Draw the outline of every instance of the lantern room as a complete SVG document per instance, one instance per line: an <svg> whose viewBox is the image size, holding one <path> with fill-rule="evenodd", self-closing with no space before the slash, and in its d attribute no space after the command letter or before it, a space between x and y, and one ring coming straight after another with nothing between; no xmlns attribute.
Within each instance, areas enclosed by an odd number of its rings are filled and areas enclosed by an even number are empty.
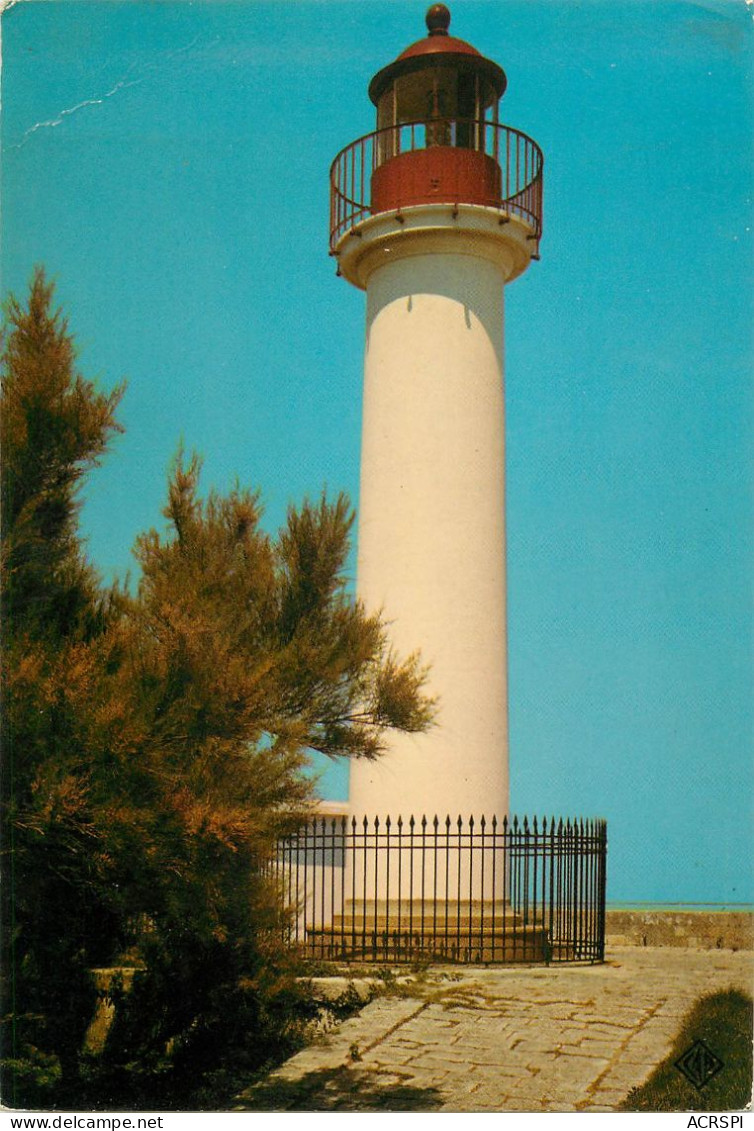
<svg viewBox="0 0 754 1131"><path fill-rule="evenodd" d="M506 88L504 71L466 42L449 35L450 11L442 4L434 4L426 13L428 36L409 47L371 80L368 94L377 108L377 164L371 181L371 203L374 211L453 198L461 202L494 205L500 197L500 169L494 158L486 154L485 126L497 126L499 100Z"/></svg>
<svg viewBox="0 0 754 1131"><path fill-rule="evenodd" d="M482 121L489 112L496 123L498 103L506 88L506 78L502 69L495 63L482 57L476 49L466 42L449 35L450 12L443 4L435 4L427 11L426 22L429 35L409 47L392 63L377 73L370 83L369 96L377 108L377 130L412 122L442 120ZM467 130L458 145L472 147L472 134Z"/></svg>
<svg viewBox="0 0 754 1131"><path fill-rule="evenodd" d="M508 84L503 69L463 40L449 34L450 12L443 4L433 4L426 13L427 35L407 48L372 78L368 94L376 109L376 130L341 151L331 169L331 250L336 254L339 241L370 216L393 212L400 218L405 208L434 204L473 205L499 209L505 218L516 218L531 228L532 254L536 257L541 228L542 153L528 136L499 122L499 102Z"/></svg>

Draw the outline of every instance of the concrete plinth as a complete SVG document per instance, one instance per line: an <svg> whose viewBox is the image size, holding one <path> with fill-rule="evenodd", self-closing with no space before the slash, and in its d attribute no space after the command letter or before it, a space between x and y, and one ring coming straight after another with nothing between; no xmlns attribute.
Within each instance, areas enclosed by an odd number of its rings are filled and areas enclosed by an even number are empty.
<svg viewBox="0 0 754 1131"><path fill-rule="evenodd" d="M410 960L487 963L546 962L550 956L547 935L542 923L527 923L505 903L484 901L444 901L433 904L405 901L350 901L341 915L334 916L331 923L307 930L306 945L320 958L364 961L403 962Z"/></svg>

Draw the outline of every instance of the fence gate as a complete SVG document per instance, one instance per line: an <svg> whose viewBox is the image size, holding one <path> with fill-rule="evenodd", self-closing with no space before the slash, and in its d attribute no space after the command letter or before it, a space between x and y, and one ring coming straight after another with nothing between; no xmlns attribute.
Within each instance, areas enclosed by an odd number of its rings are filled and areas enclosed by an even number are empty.
<svg viewBox="0 0 754 1131"><path fill-rule="evenodd" d="M598 962L604 959L606 858L607 838L604 820L486 820L390 818L321 817L280 843L271 869L290 914L285 940L309 958L398 963L420 959L442 962L493 963L579 961Z"/></svg>

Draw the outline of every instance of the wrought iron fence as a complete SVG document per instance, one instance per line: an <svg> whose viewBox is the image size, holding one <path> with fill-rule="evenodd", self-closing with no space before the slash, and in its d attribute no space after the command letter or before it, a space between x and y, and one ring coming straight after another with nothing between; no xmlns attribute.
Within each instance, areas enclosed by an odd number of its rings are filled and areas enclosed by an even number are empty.
<svg viewBox="0 0 754 1131"><path fill-rule="evenodd" d="M357 139L338 154L332 164L330 174L331 191L330 246L332 252L344 234L373 213L383 210L372 201L372 179L375 171L392 159L404 154L441 147L483 154L492 159L499 171L490 204L506 214L518 216L531 227L536 256L542 231L542 185L543 155L536 143L524 133L503 124L473 119L441 118L389 126ZM454 205L464 201L462 189L460 193L451 192L446 202ZM405 207L413 202L408 189L397 203Z"/></svg>
<svg viewBox="0 0 754 1131"><path fill-rule="evenodd" d="M394 962L426 960L480 963L599 961L604 959L606 858L607 838L604 820L493 820L384 819L321 817L280 843L270 868L289 913L285 942L312 958Z"/></svg>

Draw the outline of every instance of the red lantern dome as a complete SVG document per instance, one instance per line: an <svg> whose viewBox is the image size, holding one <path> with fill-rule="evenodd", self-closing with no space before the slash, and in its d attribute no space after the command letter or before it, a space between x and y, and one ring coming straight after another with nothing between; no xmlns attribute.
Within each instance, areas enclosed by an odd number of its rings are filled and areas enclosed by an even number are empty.
<svg viewBox="0 0 754 1131"><path fill-rule="evenodd" d="M375 75L369 86L369 96L378 107L383 94L391 93L402 102L412 86L423 85L415 83L398 83L403 99L394 85L399 79L422 72L432 71L429 84L423 84L436 97L435 90L441 90L450 110L452 101L456 108L472 111L484 110L503 95L506 87L506 74L497 64L485 58L469 43L449 35L450 13L445 5L435 4L428 11L426 17L428 35L405 49L396 60ZM437 71L445 72L441 78ZM475 96L473 104L470 97Z"/></svg>

